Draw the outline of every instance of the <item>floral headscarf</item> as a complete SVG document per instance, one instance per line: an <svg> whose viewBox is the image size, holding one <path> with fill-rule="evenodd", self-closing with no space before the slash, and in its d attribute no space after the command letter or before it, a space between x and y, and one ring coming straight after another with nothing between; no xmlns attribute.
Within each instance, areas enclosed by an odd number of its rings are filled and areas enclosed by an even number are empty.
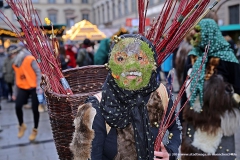
<svg viewBox="0 0 240 160"><path fill-rule="evenodd" d="M238 63L238 61L235 56L232 49L230 47L229 43L224 39L218 26L214 20L210 19L204 19L199 22L198 26L200 27L201 40L199 44L190 51L189 55L193 55L198 57L192 68L192 71L191 76L195 75L199 69L201 65L204 58L204 50L207 45L210 44L210 46L208 50L207 56L203 64L202 69L199 74L201 74L196 76L195 76L192 82L190 87L192 94L191 98L190 99L190 104L192 107L198 95L199 95L199 97L201 108L203 105L203 89L205 73L206 64L208 60L208 57L216 57L222 59L220 60L231 62Z"/></svg>

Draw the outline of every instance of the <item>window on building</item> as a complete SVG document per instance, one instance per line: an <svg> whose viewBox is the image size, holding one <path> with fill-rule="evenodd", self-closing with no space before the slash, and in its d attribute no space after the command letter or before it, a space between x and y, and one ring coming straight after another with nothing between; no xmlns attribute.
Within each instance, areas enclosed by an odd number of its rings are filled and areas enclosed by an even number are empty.
<svg viewBox="0 0 240 160"><path fill-rule="evenodd" d="M97 12L96 14L97 10L98 9L94 8L93 13L94 23L97 24L97 17L96 19Z"/></svg>
<svg viewBox="0 0 240 160"><path fill-rule="evenodd" d="M136 6L137 8L136 4L136 0L132 0L131 7L131 11L135 13L137 11L136 8L137 10Z"/></svg>
<svg viewBox="0 0 240 160"><path fill-rule="evenodd" d="M89 14L83 13L82 16L83 21L85 18L85 20L89 20Z"/></svg>
<svg viewBox="0 0 240 160"><path fill-rule="evenodd" d="M234 6L229 6L229 23L232 24L239 24L240 20L239 13L240 15L240 5L232 5Z"/></svg>
<svg viewBox="0 0 240 160"><path fill-rule="evenodd" d="M101 20L100 7L99 5L98 10L98 24L101 24L102 23Z"/></svg>
<svg viewBox="0 0 240 160"><path fill-rule="evenodd" d="M67 18L66 20L66 24L68 28L72 27L75 23L74 18Z"/></svg>
<svg viewBox="0 0 240 160"><path fill-rule="evenodd" d="M88 0L82 0L82 3L88 3Z"/></svg>
<svg viewBox="0 0 240 160"><path fill-rule="evenodd" d="M72 0L65 0L65 3L72 3Z"/></svg>
<svg viewBox="0 0 240 160"><path fill-rule="evenodd" d="M4 21L1 19L5 19L3 15L4 14L0 14L0 22ZM3 10L4 9L0 8L0 11L3 12Z"/></svg>
<svg viewBox="0 0 240 160"><path fill-rule="evenodd" d="M122 5L121 0L119 0L118 3L118 17L121 17L122 15Z"/></svg>
<svg viewBox="0 0 240 160"><path fill-rule="evenodd" d="M101 6L102 10L102 18L104 24L105 21L105 10L104 5Z"/></svg>
<svg viewBox="0 0 240 160"><path fill-rule="evenodd" d="M115 2L111 2L113 3L112 6L112 13L113 19L116 18L115 9Z"/></svg>
<svg viewBox="0 0 240 160"><path fill-rule="evenodd" d="M39 0L32 0L32 3L39 3Z"/></svg>
<svg viewBox="0 0 240 160"><path fill-rule="evenodd" d="M107 22L111 21L110 20L110 11L109 2L107 2Z"/></svg>
<svg viewBox="0 0 240 160"><path fill-rule="evenodd" d="M4 5L4 4L3 0L0 0L0 7L1 9Z"/></svg>
<svg viewBox="0 0 240 160"><path fill-rule="evenodd" d="M34 21L33 20L34 24L35 25L41 25L41 22L39 18L40 16L40 10L37 10L36 13L32 14L32 18Z"/></svg>
<svg viewBox="0 0 240 160"><path fill-rule="evenodd" d="M48 17L54 25L55 24L57 23L57 14L55 13L49 13Z"/></svg>
<svg viewBox="0 0 240 160"><path fill-rule="evenodd" d="M128 0L124 0L124 4L125 14L128 15L129 13L128 4Z"/></svg>
<svg viewBox="0 0 240 160"><path fill-rule="evenodd" d="M52 3L50 4L55 3L56 3L55 0L48 0L48 3Z"/></svg>

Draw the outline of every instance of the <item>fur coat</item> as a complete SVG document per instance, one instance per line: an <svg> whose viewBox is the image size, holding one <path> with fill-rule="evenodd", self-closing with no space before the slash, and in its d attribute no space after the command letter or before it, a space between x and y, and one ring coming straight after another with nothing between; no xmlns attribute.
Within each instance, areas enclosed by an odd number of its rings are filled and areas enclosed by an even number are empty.
<svg viewBox="0 0 240 160"><path fill-rule="evenodd" d="M240 118L239 97L235 92L231 84L225 82L222 76L216 74L216 68L219 63L219 59L212 58L209 60L209 64L206 69L205 81L203 91L203 106L201 109L199 99L198 97L193 106L194 107L190 107L189 104L184 108L183 116L185 121L183 129L183 143L181 147L181 152L184 154L190 154L193 156L183 156L182 159L185 160L190 160L194 158L194 160L201 160L204 155L204 160L222 160L235 159L235 151L234 134L236 130L240 127ZM189 87L186 91L188 97L190 94Z"/></svg>
<svg viewBox="0 0 240 160"><path fill-rule="evenodd" d="M94 137L94 131L92 128L94 118L96 114L96 110L93 108L91 103L87 103L82 105L78 108L78 112L76 117L74 121L75 129L72 142L70 145L70 148L74 156L74 160L85 160L91 157L91 144ZM115 160L121 160L125 158L133 160L136 159L137 156L135 144L133 128L131 124L126 127L127 128L121 129L117 129L117 155L115 156ZM158 91L154 91L150 96L149 100L147 104L148 113L151 127L160 127L155 123L161 121L164 110L163 104L167 102L162 100L163 94L161 95ZM167 131L162 142L166 145L169 143L169 131ZM109 127L106 123L106 129L108 133Z"/></svg>

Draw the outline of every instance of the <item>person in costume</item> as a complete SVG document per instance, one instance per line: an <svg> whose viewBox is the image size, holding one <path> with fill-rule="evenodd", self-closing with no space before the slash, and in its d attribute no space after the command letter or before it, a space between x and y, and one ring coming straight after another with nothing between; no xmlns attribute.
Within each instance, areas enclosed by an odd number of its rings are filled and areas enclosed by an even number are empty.
<svg viewBox="0 0 240 160"><path fill-rule="evenodd" d="M159 152L154 151L154 143L164 111L168 116L173 103L165 87L157 81L156 64L156 54L153 46L149 40L142 36L138 35L131 35L127 34L119 37L119 41L112 45L108 64L109 72L101 92L87 99L85 104L79 107L77 115L74 121L75 127L75 131L70 148L74 155L74 159L85 159L89 158L95 160L128 159L149 160L162 158L166 160L170 159L172 160L176 159L179 146L181 142L181 126L178 119L174 120L173 124L169 127L163 139L163 143ZM165 98L159 96L165 92Z"/></svg>
<svg viewBox="0 0 240 160"><path fill-rule="evenodd" d="M204 154L204 160L234 160L236 157L235 151L234 134L236 130L240 127L240 110L239 105L240 99L239 94L240 96L240 66L233 52L228 43L224 38L221 33L218 26L214 20L210 19L202 19L191 33L192 37L191 43L193 47L189 54L192 63L188 65L188 75L193 78L193 79L190 85L186 90L187 97L190 97L189 102L185 107L183 113L184 120L183 131L183 140L181 148L182 153L187 153L190 155L195 155L194 157L190 156L184 156L180 159L187 160L195 159L194 160L203 159L203 156L197 156L200 154ZM207 54L205 52L205 47L209 44L209 48ZM198 68L202 68L200 72Z"/></svg>

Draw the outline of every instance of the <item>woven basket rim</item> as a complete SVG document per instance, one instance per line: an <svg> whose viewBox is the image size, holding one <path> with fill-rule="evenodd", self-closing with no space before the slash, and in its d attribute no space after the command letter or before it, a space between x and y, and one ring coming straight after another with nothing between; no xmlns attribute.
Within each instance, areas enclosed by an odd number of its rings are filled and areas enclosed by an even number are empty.
<svg viewBox="0 0 240 160"><path fill-rule="evenodd" d="M48 85L47 82L50 81L47 75L43 74L42 77L42 79L41 86L44 91L45 92L46 92L53 95L60 97L66 97L66 98L70 96L76 97L89 95L89 93L98 93L96 92L88 92L84 93L72 94L70 95L53 92L51 89L51 86ZM68 72L72 72L80 70L97 69L101 69L105 68L105 65L88 65L90 66L85 66L73 68L68 69L61 71L64 73ZM43 83L44 82L46 83Z"/></svg>
<svg viewBox="0 0 240 160"><path fill-rule="evenodd" d="M96 93L98 92L93 92L81 93L68 95L66 94L57 93L51 90L49 86L47 84L43 83L41 83L41 86L45 93L50 94L51 94L57 97L61 97L66 98L71 96L72 97L86 96L92 93ZM46 75L43 75L42 78L45 82L49 80Z"/></svg>
<svg viewBox="0 0 240 160"><path fill-rule="evenodd" d="M63 73L67 72L71 71L70 72L78 70L90 69L95 68L93 69L101 68L105 68L105 65L87 65L89 66L85 66L73 68L66 69L62 71Z"/></svg>

